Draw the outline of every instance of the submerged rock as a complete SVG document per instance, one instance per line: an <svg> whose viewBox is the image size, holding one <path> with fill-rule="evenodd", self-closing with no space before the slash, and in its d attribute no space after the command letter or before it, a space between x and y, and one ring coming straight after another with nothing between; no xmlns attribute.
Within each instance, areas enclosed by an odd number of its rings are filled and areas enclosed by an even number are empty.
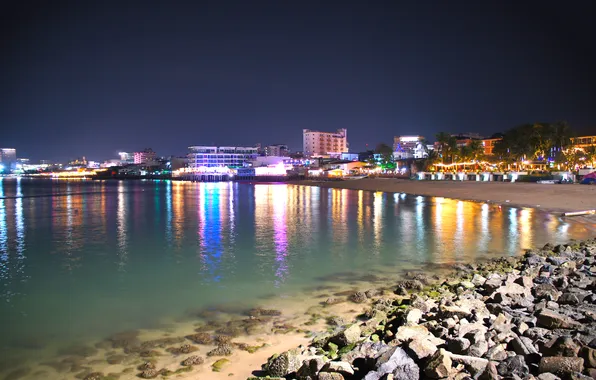
<svg viewBox="0 0 596 380"><path fill-rule="evenodd" d="M204 359L203 358L199 356L194 355L187 358L181 362L181 365L186 366L190 366L203 364L204 363Z"/></svg>

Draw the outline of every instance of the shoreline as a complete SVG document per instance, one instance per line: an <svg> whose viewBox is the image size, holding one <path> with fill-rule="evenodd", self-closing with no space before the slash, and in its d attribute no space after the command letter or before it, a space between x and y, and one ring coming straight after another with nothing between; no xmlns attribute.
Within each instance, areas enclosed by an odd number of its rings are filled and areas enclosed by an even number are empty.
<svg viewBox="0 0 596 380"><path fill-rule="evenodd" d="M378 191L390 193L404 193L416 196L441 197L469 201L480 202L517 207L527 207L551 213L571 212L596 209L596 186L573 184L564 184L543 185L532 183L483 182L451 181L421 181L405 179L379 178L364 178L359 180L329 181L305 180L301 181L288 181L287 184L339 189L374 191Z"/></svg>

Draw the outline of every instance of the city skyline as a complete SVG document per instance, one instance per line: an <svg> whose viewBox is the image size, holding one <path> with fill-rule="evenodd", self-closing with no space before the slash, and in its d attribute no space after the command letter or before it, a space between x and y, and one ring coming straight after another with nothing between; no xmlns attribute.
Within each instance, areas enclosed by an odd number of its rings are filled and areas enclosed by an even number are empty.
<svg viewBox="0 0 596 380"><path fill-rule="evenodd" d="M434 136L438 131L477 132L488 136L525 123L565 120L581 134L592 134L596 121L596 74L591 67L596 28L590 20L596 5L587 1L508 4L492 1L480 4L404 3L385 1L337 6L307 1L293 4L271 2L222 4L216 3L135 6L132 2L64 2L59 5L42 3L33 10L26 4L11 4L3 14L2 58L0 62L0 141L2 146L15 147L22 157L60 161L82 156L97 160L114 156L120 151L137 151L149 146L161 155L184 155L190 144L222 145L287 144L292 151L302 150L302 129L329 131L345 128L350 131L350 151L361 151L399 135Z"/></svg>

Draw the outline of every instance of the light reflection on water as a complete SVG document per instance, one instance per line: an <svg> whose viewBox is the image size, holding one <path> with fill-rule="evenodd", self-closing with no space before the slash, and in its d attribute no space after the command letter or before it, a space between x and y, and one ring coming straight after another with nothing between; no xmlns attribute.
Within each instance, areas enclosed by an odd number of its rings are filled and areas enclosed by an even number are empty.
<svg viewBox="0 0 596 380"><path fill-rule="evenodd" d="M282 294L298 291L331 274L349 271L367 273L376 269L397 272L406 267L423 267L428 264L467 262L497 254L515 255L522 249L549 241L565 242L572 238L586 238L590 233L581 225L567 223L554 216L527 210L438 198L288 185L222 183L144 182L77 182L0 179L0 314L7 323L0 324L1 348L10 351L16 339L31 337L57 342L102 336L123 329L147 326L158 321L183 315L187 309L225 303L251 304L272 291Z"/></svg>

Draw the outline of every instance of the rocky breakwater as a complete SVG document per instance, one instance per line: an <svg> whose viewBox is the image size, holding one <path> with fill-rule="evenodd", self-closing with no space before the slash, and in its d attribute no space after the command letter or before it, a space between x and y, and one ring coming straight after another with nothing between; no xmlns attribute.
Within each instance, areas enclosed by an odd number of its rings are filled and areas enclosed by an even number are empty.
<svg viewBox="0 0 596 380"><path fill-rule="evenodd" d="M556 246L546 245L543 249L529 251L522 257L501 259L482 264L459 267L448 280L432 280L421 274L411 276L397 286L391 294L386 291L367 300L371 307L359 318L359 322L316 336L308 347L301 347L271 357L263 368L269 378L324 380L359 379L373 380L416 379L580 379L596 378L596 239L578 243Z"/></svg>

